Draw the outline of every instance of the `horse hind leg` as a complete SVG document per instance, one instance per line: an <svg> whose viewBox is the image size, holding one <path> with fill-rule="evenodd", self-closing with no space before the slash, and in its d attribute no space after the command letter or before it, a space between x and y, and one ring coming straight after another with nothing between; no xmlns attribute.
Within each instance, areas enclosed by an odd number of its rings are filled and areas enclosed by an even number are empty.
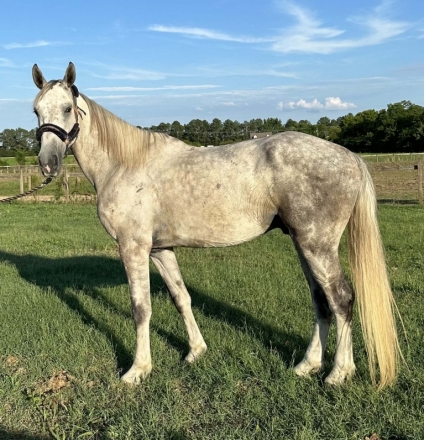
<svg viewBox="0 0 424 440"><path fill-rule="evenodd" d="M310 288L315 314L315 322L310 343L303 359L294 369L295 373L300 376L308 376L322 370L324 359L324 353L328 335L333 315L327 301L325 294L320 285L316 280L313 273L310 268L307 261L304 257L302 252L298 248L298 253L302 268Z"/></svg>
<svg viewBox="0 0 424 440"><path fill-rule="evenodd" d="M161 250L153 250L150 255L152 260L166 284L170 293L172 299L176 307L183 319L187 330L190 350L185 359L189 363L193 362L206 351L207 347L199 329L193 314L191 306L191 299L183 281L174 252L168 248Z"/></svg>
<svg viewBox="0 0 424 440"><path fill-rule="evenodd" d="M337 345L333 369L324 381L329 384L340 384L354 374L355 368L353 358L351 325L354 297L353 292L346 280L340 265L337 249L338 243L331 247L327 243L323 248L313 247L309 243L302 245L295 242L303 268L311 289L316 317L312 338L304 358L295 368L296 374L304 376L322 369L325 347L332 316L334 316L337 330Z"/></svg>

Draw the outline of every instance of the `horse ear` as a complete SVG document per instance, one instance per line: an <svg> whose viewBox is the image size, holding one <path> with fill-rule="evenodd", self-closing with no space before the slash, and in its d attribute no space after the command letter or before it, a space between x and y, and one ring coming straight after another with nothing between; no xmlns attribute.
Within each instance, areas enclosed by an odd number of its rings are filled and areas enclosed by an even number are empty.
<svg viewBox="0 0 424 440"><path fill-rule="evenodd" d="M34 64L32 71L33 80L36 86L41 90L46 83L47 82L44 77L41 71L37 65L38 64Z"/></svg>
<svg viewBox="0 0 424 440"><path fill-rule="evenodd" d="M64 76L63 81L69 88L72 87L76 79L76 70L74 65L71 61L68 66Z"/></svg>

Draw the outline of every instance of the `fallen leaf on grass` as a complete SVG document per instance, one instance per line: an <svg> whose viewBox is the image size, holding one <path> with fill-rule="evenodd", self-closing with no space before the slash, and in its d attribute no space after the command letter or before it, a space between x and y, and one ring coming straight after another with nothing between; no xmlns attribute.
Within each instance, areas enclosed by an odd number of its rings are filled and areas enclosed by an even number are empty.
<svg viewBox="0 0 424 440"><path fill-rule="evenodd" d="M18 358L15 356L8 355L5 361L5 363L6 367L11 368L16 368L19 363L19 358Z"/></svg>
<svg viewBox="0 0 424 440"><path fill-rule="evenodd" d="M76 378L65 371L61 371L54 374L49 380L37 385L34 390L36 394L42 394L53 393L57 392L62 389L70 386L70 382Z"/></svg>
<svg viewBox="0 0 424 440"><path fill-rule="evenodd" d="M366 439L364 440L381 440L380 436L378 434L374 433L369 437L368 436L364 438Z"/></svg>

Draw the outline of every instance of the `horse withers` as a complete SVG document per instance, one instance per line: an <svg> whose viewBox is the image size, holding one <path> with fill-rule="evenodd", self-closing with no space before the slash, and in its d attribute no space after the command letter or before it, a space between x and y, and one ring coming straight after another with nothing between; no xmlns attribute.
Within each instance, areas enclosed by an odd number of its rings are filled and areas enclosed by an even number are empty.
<svg viewBox="0 0 424 440"><path fill-rule="evenodd" d="M170 136L139 129L123 121L78 91L75 86L76 73L74 65L70 63L62 80L47 81L36 64L33 68L33 80L40 91L34 100L34 109L39 121L37 136L41 143L39 163L44 176L57 176L61 170L63 157L71 149L82 170L97 192L99 219L110 235L117 241L128 278L137 338L135 355L132 367L121 379L136 384L152 370L148 325L151 315L149 257L156 265L186 325L190 350L185 360L192 362L206 351L206 345L192 313L190 296L185 286L173 251L173 247L223 247L246 242L277 226L290 235L296 249L311 292L316 317L311 340L303 359L294 369L299 376L306 376L321 370L330 323L334 319L337 330L337 345L333 368L326 378L328 384L341 384L354 373L351 326L355 293L346 280L339 262L338 249L343 230L348 227L349 258L373 383L378 382L381 388L395 381L400 353L394 315L395 306L388 279L376 213L376 200L372 180L364 162L345 148L315 137L296 132L285 132L269 137L206 149L192 147Z"/></svg>

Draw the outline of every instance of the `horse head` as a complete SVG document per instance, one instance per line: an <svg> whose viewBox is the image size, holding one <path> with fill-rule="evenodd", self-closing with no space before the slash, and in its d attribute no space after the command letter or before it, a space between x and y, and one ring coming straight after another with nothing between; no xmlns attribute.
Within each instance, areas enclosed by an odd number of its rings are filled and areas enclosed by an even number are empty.
<svg viewBox="0 0 424 440"><path fill-rule="evenodd" d="M79 131L77 99L78 95L78 91L74 84L76 77L76 73L75 66L70 62L66 70L63 80L54 80L47 82L37 64L33 65L32 74L35 85L40 89L40 91L34 101L34 112L38 119L39 128L36 133L37 140L40 142L41 146L38 158L39 163L42 173L46 176L57 176L61 171L63 159L67 154L70 148L76 141Z"/></svg>

